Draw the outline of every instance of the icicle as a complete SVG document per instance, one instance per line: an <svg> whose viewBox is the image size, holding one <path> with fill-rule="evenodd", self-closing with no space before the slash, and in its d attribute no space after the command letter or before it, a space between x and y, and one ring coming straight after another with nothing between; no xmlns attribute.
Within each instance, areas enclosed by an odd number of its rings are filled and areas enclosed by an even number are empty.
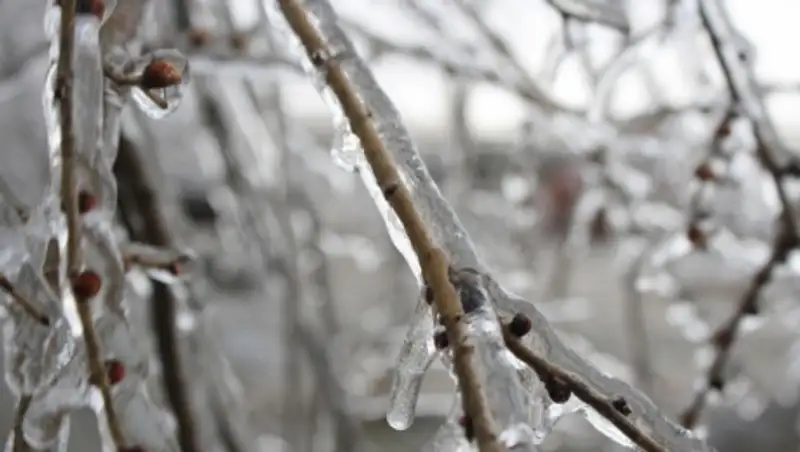
<svg viewBox="0 0 800 452"><path fill-rule="evenodd" d="M390 394L390 407L386 417L387 423L396 430L406 430L412 425L422 382L426 372L436 355L436 351L432 342L433 322L430 308L422 297L419 302L400 353L397 359Z"/></svg>

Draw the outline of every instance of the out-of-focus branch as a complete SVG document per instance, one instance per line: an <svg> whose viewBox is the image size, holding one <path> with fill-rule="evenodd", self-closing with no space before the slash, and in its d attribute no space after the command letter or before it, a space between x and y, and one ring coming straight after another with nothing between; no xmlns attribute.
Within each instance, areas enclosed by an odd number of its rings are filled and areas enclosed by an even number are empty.
<svg viewBox="0 0 800 452"><path fill-rule="evenodd" d="M0 291L4 292L20 307L29 315L38 322L44 326L49 326L50 322L49 318L30 302L26 297L22 295L6 277L0 272Z"/></svg>
<svg viewBox="0 0 800 452"><path fill-rule="evenodd" d="M591 22L601 24L618 30L623 33L628 33L629 27L625 12L620 2L614 2L603 0L546 0L550 5L565 16L571 18L584 22Z"/></svg>
<svg viewBox="0 0 800 452"><path fill-rule="evenodd" d="M562 103L552 98L539 84L531 75L514 54L504 39L489 26L482 17L481 13L477 10L475 6L463 0L456 1L456 3L461 11L470 19L492 48L514 71L521 84L525 87L525 91L534 96L534 103L548 112L564 112L575 111Z"/></svg>
<svg viewBox="0 0 800 452"><path fill-rule="evenodd" d="M700 12L705 27L710 37L733 101L752 123L756 141L756 155L774 181L782 209L780 220L769 259L757 273L737 305L736 311L713 335L712 342L717 352L707 373L705 387L698 392L690 405L681 415L682 425L692 427L697 423L706 403L707 394L712 390L721 390L724 385L724 371L744 317L758 313L758 299L762 290L769 282L773 269L785 261L791 251L800 244L800 238L798 234L796 213L783 185L786 175L778 161L790 154L784 147L765 108L749 63L737 45L741 38L734 28L721 2L717 0L701 0Z"/></svg>
<svg viewBox="0 0 800 452"><path fill-rule="evenodd" d="M197 443L196 426L185 384L179 353L176 326L176 302L169 289L163 282L153 280L153 291L151 297L151 315L161 363L165 392L177 422L179 444L183 452L197 452L203 449ZM157 196L151 185L150 178L132 142L122 135L119 146L118 167L124 169L124 176L120 178L130 189L134 195L135 207L141 221L141 231L129 231L133 239L156 246L169 247L171 243L168 228L158 205Z"/></svg>
<svg viewBox="0 0 800 452"><path fill-rule="evenodd" d="M472 347L468 345L464 312L455 289L449 280L447 255L434 244L423 220L418 213L407 188L401 179L372 119L372 115L362 102L351 81L332 55L325 38L316 28L304 7L294 0L279 0L279 5L288 23L300 40L312 63L324 74L326 82L338 99L354 133L359 137L369 164L376 179L386 198L400 219L418 258L425 279L433 289L436 306L444 321L450 342L453 346L455 371L458 376L464 403L464 410L473 420L479 448L483 452L503 450L498 441L495 424L487 405L487 401L471 358L473 352Z"/></svg>

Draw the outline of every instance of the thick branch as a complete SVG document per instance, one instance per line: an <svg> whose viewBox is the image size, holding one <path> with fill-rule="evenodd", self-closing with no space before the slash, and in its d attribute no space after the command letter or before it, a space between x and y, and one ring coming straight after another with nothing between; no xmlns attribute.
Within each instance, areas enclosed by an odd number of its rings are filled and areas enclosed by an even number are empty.
<svg viewBox="0 0 800 452"><path fill-rule="evenodd" d="M468 344L463 310L453 285L449 282L447 256L433 241L425 223L415 207L408 189L401 179L390 154L385 147L371 116L345 72L331 54L325 39L314 26L311 17L296 0L280 0L279 4L287 21L302 43L311 61L324 73L326 81L341 105L353 131L360 139L366 158L383 193L401 221L420 263L424 278L433 289L436 306L444 321L450 343L454 345L454 365L463 397L465 411L473 420L478 444L481 451L502 451L497 439L496 428L472 360L473 348Z"/></svg>

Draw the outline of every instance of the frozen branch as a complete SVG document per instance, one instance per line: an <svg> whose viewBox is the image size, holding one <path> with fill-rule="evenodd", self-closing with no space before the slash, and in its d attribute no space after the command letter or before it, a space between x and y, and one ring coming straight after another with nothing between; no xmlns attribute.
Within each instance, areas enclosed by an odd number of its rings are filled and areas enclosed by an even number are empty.
<svg viewBox="0 0 800 452"><path fill-rule="evenodd" d="M798 233L796 212L783 184L788 176L778 160L791 155L783 145L767 112L747 58L737 43L743 39L735 30L722 4L717 0L701 0L700 13L705 27L709 35L732 99L736 106L751 122L756 140L756 155L774 182L782 208L778 230L773 241L771 254L768 260L756 274L738 303L735 312L712 336L711 341L717 351L707 372L704 386L681 415L681 424L690 428L696 425L705 406L708 393L714 390L722 390L725 384L724 373L738 335L740 326L744 319L759 312L758 304L762 289L768 284L775 268L785 262L791 251L800 245L800 237Z"/></svg>
<svg viewBox="0 0 800 452"><path fill-rule="evenodd" d="M359 137L367 159L385 195L406 227L423 263L425 278L434 288L437 309L451 309L455 302L450 284L440 280L446 277L446 258L426 246L439 246L450 255L454 267L483 267L466 232L430 177L411 141L395 108L377 84L363 61L357 57L352 45L339 26L333 8L324 0L307 0L306 9L317 19L313 24L302 5L295 1L284 0L279 2L290 24L302 42L309 57L334 92L349 119L353 132ZM673 422L667 419L647 397L621 381L603 374L562 343L544 317L534 305L511 294L495 284L490 290L490 297L501 311L508 313L521 312L532 320L534 341L541 347L543 358L570 373L581 377L586 384L606 400L624 399L632 411L628 418L665 451L708 451L712 449ZM459 344L457 334L449 337L450 344ZM453 316L453 311L443 311L445 317ZM457 367L460 378L464 369Z"/></svg>
<svg viewBox="0 0 800 452"><path fill-rule="evenodd" d="M94 112L92 105L76 105L76 103L92 100L91 94L85 99L74 96L76 92L74 84L75 69L73 65L75 58L76 15L88 18L83 20L98 21L95 31L99 34L99 23L100 17L91 17L98 12L92 10L92 2L78 2L74 0L62 0L61 9L55 97L58 101L61 137L60 149L61 165L61 198L67 224L66 269L67 276L72 282L76 305L83 330L88 368L90 379L98 385L102 396L106 419L111 436L117 449L124 449L125 441L112 400L109 379L103 364L98 334L95 330L92 315L91 298L98 292L89 288L80 289L82 285L88 284L94 274L87 272L81 273L82 263L82 251L81 247L82 229L78 203L78 183L76 171L77 159L74 111ZM96 64L100 65L98 51ZM90 122L100 118L87 118ZM92 83L91 79L80 83ZM82 62L88 66L93 62ZM91 29L81 31L92 33ZM99 40L99 35L93 37ZM91 67L85 68L91 72Z"/></svg>
<svg viewBox="0 0 800 452"><path fill-rule="evenodd" d="M551 385L560 386L557 390L566 390L574 394L611 422L633 442L647 452L666 452L670 450L656 441L627 417L631 412L626 400L621 397L609 398L591 387L581 376L573 374L566 370L540 357L522 343L506 326L503 330L504 339L509 349L515 356L533 369L542 381L547 382Z"/></svg>
<svg viewBox="0 0 800 452"><path fill-rule="evenodd" d="M437 246L415 205L410 192L397 169L372 118L377 112L371 112L368 105L363 104L355 85L335 58L334 49L330 47L323 30L318 30L304 7L294 0L280 0L279 5L288 23L300 40L310 60L324 75L327 84L335 94L354 132L360 140L375 178L385 197L400 219L417 256L424 278L433 289L436 306L444 321L449 339L454 351L454 366L460 383L465 412L473 419L477 441L481 452L501 451L492 417L472 360L473 348L467 344L467 327L464 321L464 312L457 294L448 277L448 260L444 251ZM315 2L310 8L317 15L322 8L331 8L324 2ZM423 164L419 170L427 175ZM429 181L436 191L435 183Z"/></svg>

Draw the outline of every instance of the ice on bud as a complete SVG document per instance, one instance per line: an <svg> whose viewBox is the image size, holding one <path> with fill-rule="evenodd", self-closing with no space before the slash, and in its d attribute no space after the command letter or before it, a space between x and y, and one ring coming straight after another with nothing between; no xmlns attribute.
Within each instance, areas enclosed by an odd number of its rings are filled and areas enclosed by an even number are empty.
<svg viewBox="0 0 800 452"><path fill-rule="evenodd" d="M84 190L81 190L78 195L78 212L82 215L87 213L95 208L97 204L97 199L90 193Z"/></svg>
<svg viewBox="0 0 800 452"><path fill-rule="evenodd" d="M138 75L141 81L140 86L132 91L132 96L138 108L144 112L150 119L160 119L165 117L176 110L182 101L185 89L189 82L190 76L188 60L182 53L173 49L161 49L153 52L140 58L133 63L134 69L131 75Z"/></svg>
<svg viewBox="0 0 800 452"><path fill-rule="evenodd" d="M120 361L116 360L108 360L105 364L108 379L111 384L116 384L122 381L125 377L125 368L124 364Z"/></svg>
<svg viewBox="0 0 800 452"><path fill-rule="evenodd" d="M72 286L73 292L78 301L83 300L87 300L97 295L102 287L102 280L98 274L90 270L86 270L79 274L73 279Z"/></svg>
<svg viewBox="0 0 800 452"><path fill-rule="evenodd" d="M168 61L162 59L158 59L152 61L145 69L142 74L139 86L144 89L159 89L168 87L180 83L182 79L181 73Z"/></svg>

